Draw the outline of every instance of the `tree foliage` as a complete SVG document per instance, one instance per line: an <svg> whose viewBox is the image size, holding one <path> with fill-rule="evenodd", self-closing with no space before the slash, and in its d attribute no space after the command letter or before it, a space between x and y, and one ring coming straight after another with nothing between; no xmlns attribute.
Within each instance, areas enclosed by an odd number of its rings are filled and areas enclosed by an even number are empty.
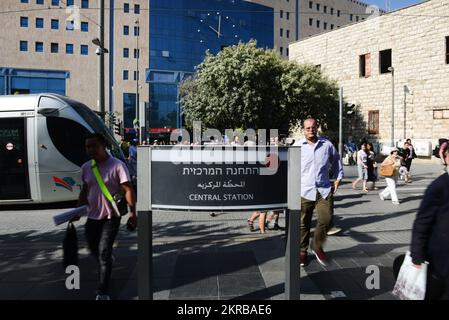
<svg viewBox="0 0 449 320"><path fill-rule="evenodd" d="M338 89L336 84L324 76L318 67L310 65L302 65L283 60L275 51L258 48L255 41L226 48L216 55L207 53L204 61L197 67L197 71L194 77L184 81L181 86L181 101L185 116L186 126L191 128L193 121L202 121L204 127L215 128L220 130L241 128L266 129L277 129L281 132L286 132L309 116L317 118L324 130L335 128L338 117Z"/></svg>

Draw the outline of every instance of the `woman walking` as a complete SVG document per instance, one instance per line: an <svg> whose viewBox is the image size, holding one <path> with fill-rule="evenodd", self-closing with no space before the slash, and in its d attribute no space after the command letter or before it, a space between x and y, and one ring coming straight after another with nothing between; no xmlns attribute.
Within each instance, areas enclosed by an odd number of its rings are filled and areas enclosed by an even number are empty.
<svg viewBox="0 0 449 320"><path fill-rule="evenodd" d="M399 172L400 164L400 158L398 154L398 149L394 147L390 150L390 155L382 162L381 167L381 172L383 167L391 167L391 175L385 176L387 187L378 195L383 202L388 196L391 196L392 203L395 205L399 205L399 201L397 196L396 187Z"/></svg>
<svg viewBox="0 0 449 320"><path fill-rule="evenodd" d="M367 168L368 170L367 161L368 161L366 143L362 143L360 146L360 149L357 154L357 156L358 178L352 183L352 189L355 190L358 183L358 182L362 181L363 183L363 192L368 192L367 185L368 173Z"/></svg>
<svg viewBox="0 0 449 320"><path fill-rule="evenodd" d="M372 143L367 143L367 152L366 150L368 160L367 162L368 170L367 168L368 173L368 177L367 181L372 183L372 190L379 190L376 186L377 176L377 169L376 156Z"/></svg>

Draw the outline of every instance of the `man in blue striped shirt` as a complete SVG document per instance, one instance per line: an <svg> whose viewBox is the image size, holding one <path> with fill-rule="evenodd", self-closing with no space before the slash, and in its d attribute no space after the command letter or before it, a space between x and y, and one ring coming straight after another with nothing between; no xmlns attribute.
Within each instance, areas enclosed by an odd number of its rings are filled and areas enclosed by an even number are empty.
<svg viewBox="0 0 449 320"><path fill-rule="evenodd" d="M310 231L313 212L315 208L317 212L317 224L314 235L312 250L319 263L325 266L327 259L322 247L327 237L327 232L331 225L333 210L333 195L337 190L343 177L343 170L339 154L331 142L317 135L318 129L318 125L316 120L311 118L304 121L304 138L294 145L301 145L301 245L300 262L302 267L307 264L307 252L309 245ZM329 173L331 170L337 178L333 185L330 180Z"/></svg>

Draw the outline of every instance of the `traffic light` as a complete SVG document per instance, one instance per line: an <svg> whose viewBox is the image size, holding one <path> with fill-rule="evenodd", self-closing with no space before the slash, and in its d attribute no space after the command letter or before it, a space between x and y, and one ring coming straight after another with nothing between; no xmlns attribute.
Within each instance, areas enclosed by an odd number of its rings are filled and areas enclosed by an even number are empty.
<svg viewBox="0 0 449 320"><path fill-rule="evenodd" d="M110 116L111 123L115 126L116 124L117 119L115 114L113 112Z"/></svg>
<svg viewBox="0 0 449 320"><path fill-rule="evenodd" d="M123 124L121 120L118 120L120 121L114 123L114 132L118 135L122 136L124 135Z"/></svg>
<svg viewBox="0 0 449 320"><path fill-rule="evenodd" d="M355 106L356 108L355 104L347 103L345 103L345 110L347 115L352 115L355 111Z"/></svg>

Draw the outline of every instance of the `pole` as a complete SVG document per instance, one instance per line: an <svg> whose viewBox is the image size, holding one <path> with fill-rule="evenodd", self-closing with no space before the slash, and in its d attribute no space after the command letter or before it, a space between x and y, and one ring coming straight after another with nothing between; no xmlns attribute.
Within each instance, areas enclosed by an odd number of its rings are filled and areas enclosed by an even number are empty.
<svg viewBox="0 0 449 320"><path fill-rule="evenodd" d="M406 100L407 88L408 90L407 85L404 85L404 128L404 132L403 137L404 135L404 140L406 140L407 139L406 134Z"/></svg>
<svg viewBox="0 0 449 320"><path fill-rule="evenodd" d="M300 251L299 245L300 241L300 237L299 233L300 229L301 188L301 167L301 152L300 147L290 147L288 150L288 191L288 207L287 214L288 218L287 237L287 242L285 256L286 279L285 280L285 300L300 300L300 263L299 259Z"/></svg>
<svg viewBox="0 0 449 320"><path fill-rule="evenodd" d="M98 85L99 89L99 105L101 117L104 123L105 119L105 90L104 86L105 72L104 47L104 21L105 17L104 10L105 12L104 5L104 0L100 0L99 17L100 26L99 27L99 38L101 46L100 48L99 63L99 81Z"/></svg>
<svg viewBox="0 0 449 320"><path fill-rule="evenodd" d="M393 67L390 67L390 69L392 76L392 98L391 117L391 146L393 147L395 146L394 141L394 71L395 71Z"/></svg>
<svg viewBox="0 0 449 320"><path fill-rule="evenodd" d="M140 36L139 20L135 21L136 27L136 33L137 31L136 38L136 118L139 122L139 58L140 54L139 49L139 34ZM141 145L142 143L142 136L143 136L142 132L139 132L139 141ZM141 131L142 124L141 126L140 122L138 126L140 131Z"/></svg>
<svg viewBox="0 0 449 320"><path fill-rule="evenodd" d="M340 87L339 96L339 140L338 149L340 157L342 158L343 152L343 107L343 87Z"/></svg>

